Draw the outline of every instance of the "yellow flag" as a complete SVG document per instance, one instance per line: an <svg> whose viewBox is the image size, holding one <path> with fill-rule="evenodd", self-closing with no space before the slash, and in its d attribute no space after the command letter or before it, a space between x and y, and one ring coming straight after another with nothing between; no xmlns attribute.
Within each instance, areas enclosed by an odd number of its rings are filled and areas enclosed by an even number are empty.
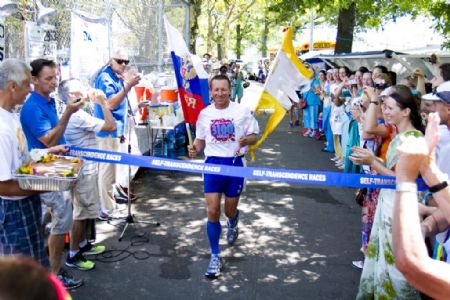
<svg viewBox="0 0 450 300"><path fill-rule="evenodd" d="M254 156L254 150L259 147L269 134L273 131L283 118L292 105L291 100L298 103L299 99L296 90L310 83L310 79L313 75L312 71L305 67L296 55L292 40L293 36L292 26L285 30L283 42L272 64L260 99L256 107L256 113L258 114L262 111L270 109L274 110L267 123L264 131L261 137L256 144L249 147L249 152L253 160Z"/></svg>

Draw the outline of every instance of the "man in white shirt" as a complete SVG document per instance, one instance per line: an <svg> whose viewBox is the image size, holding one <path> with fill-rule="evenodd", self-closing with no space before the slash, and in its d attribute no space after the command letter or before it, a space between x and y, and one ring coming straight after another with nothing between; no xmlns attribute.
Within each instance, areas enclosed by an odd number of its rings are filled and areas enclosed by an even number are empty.
<svg viewBox="0 0 450 300"><path fill-rule="evenodd" d="M258 123L248 109L234 102L230 102L231 85L230 81L226 75L217 75L211 79L210 87L213 103L201 111L196 126L196 138L192 146L188 146L189 156L194 157L203 150L206 157L205 163L224 165L244 166L244 155L248 146L256 143L259 132ZM237 208L244 183L244 179L239 177L204 174L204 190L207 207L207 215L208 219L206 228L211 250L211 258L205 276L212 279L218 278L222 268L222 262L220 255L219 241L221 233L220 210L222 194L225 195L224 211L228 219L227 243L233 246L238 236L238 228L239 212Z"/></svg>
<svg viewBox="0 0 450 300"><path fill-rule="evenodd" d="M44 248L44 241L40 233L41 217L41 201L37 191L21 190L17 180L12 176L28 157L27 142L23 133L18 116L14 110L16 106L24 103L26 97L31 91L31 76L30 67L22 61L15 59L7 59L0 63L0 256L19 254L32 257L44 266L49 268L49 262L47 254ZM51 152L65 151L63 146L57 146L47 150ZM78 286L83 283L79 281Z"/></svg>

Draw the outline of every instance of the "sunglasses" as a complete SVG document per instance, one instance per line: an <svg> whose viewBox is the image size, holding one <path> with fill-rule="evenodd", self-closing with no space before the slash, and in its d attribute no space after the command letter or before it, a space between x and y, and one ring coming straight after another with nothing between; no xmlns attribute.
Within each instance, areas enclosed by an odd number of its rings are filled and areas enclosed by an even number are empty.
<svg viewBox="0 0 450 300"><path fill-rule="evenodd" d="M120 65L124 64L127 65L129 64L129 60L125 59L118 59L114 58L115 61Z"/></svg>
<svg viewBox="0 0 450 300"><path fill-rule="evenodd" d="M378 89L383 90L389 86L386 84L376 84L374 85L375 89Z"/></svg>

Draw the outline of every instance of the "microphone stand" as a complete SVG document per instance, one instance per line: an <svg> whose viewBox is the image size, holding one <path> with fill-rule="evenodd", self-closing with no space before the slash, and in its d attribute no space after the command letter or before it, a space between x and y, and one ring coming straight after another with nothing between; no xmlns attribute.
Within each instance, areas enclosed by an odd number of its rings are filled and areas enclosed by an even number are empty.
<svg viewBox="0 0 450 300"><path fill-rule="evenodd" d="M143 224L151 224L155 226L160 226L160 222L140 221L136 220L131 211L131 165L128 165L128 182L127 205L128 213L125 219L125 224L123 229L117 241L121 241L126 231L130 224L142 223ZM127 118L131 120L132 124L129 124L128 129L128 154L131 154L131 125L133 124L136 125L134 114L128 99L126 99L128 106L128 111Z"/></svg>

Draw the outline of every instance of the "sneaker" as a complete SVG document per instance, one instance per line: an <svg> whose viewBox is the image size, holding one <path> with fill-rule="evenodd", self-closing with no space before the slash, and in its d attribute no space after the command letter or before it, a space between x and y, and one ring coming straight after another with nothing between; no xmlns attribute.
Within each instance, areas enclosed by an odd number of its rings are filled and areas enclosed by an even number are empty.
<svg viewBox="0 0 450 300"><path fill-rule="evenodd" d="M289 122L289 127L292 128L294 127L294 125L292 121Z"/></svg>
<svg viewBox="0 0 450 300"><path fill-rule="evenodd" d="M228 230L226 236L227 241L229 245L233 245L237 239L239 234L238 224L240 216L240 212L237 208L236 213L236 215L231 224L230 219L227 220L227 224Z"/></svg>
<svg viewBox="0 0 450 300"><path fill-rule="evenodd" d="M223 265L221 257L217 255L211 255L210 261L206 272L205 273L205 277L212 279L214 279L218 278L223 267Z"/></svg>
<svg viewBox="0 0 450 300"><path fill-rule="evenodd" d="M101 211L98 217L98 220L103 221L108 221L112 219L112 217L109 213L102 211Z"/></svg>
<svg viewBox="0 0 450 300"><path fill-rule="evenodd" d="M65 265L69 267L75 268L82 271L86 271L94 269L95 265L95 263L86 259L81 252L80 250L74 257L70 257L68 253L66 260Z"/></svg>
<svg viewBox="0 0 450 300"><path fill-rule="evenodd" d="M101 245L95 245L88 242L84 247L80 248L80 253L84 255L96 255L105 252L106 248L105 246Z"/></svg>
<svg viewBox="0 0 450 300"><path fill-rule="evenodd" d="M227 237L227 242L230 246L234 244L237 239L239 234L239 229L237 225L236 227L232 228L228 227L228 230L226 235Z"/></svg>
<svg viewBox="0 0 450 300"><path fill-rule="evenodd" d="M341 158L335 156L335 157L329 159L332 161L336 162Z"/></svg>
<svg viewBox="0 0 450 300"><path fill-rule="evenodd" d="M352 265L357 268L359 269L363 269L364 263L364 261L352 261Z"/></svg>
<svg viewBox="0 0 450 300"><path fill-rule="evenodd" d="M303 134L303 137L309 137L309 136L311 132L308 128Z"/></svg>
<svg viewBox="0 0 450 300"><path fill-rule="evenodd" d="M128 199L128 188L124 187L120 186L122 185L117 184L116 186L115 184L115 197L117 193L117 195L126 199ZM130 192L130 197L132 202L135 201L137 197L134 193Z"/></svg>
<svg viewBox="0 0 450 300"><path fill-rule="evenodd" d="M83 280L81 279L76 279L71 275L67 272L67 270L61 268L61 269L57 276L67 290L71 290L79 287L83 285Z"/></svg>
<svg viewBox="0 0 450 300"><path fill-rule="evenodd" d="M296 120L295 122L295 126L300 126L300 124L299 120Z"/></svg>

